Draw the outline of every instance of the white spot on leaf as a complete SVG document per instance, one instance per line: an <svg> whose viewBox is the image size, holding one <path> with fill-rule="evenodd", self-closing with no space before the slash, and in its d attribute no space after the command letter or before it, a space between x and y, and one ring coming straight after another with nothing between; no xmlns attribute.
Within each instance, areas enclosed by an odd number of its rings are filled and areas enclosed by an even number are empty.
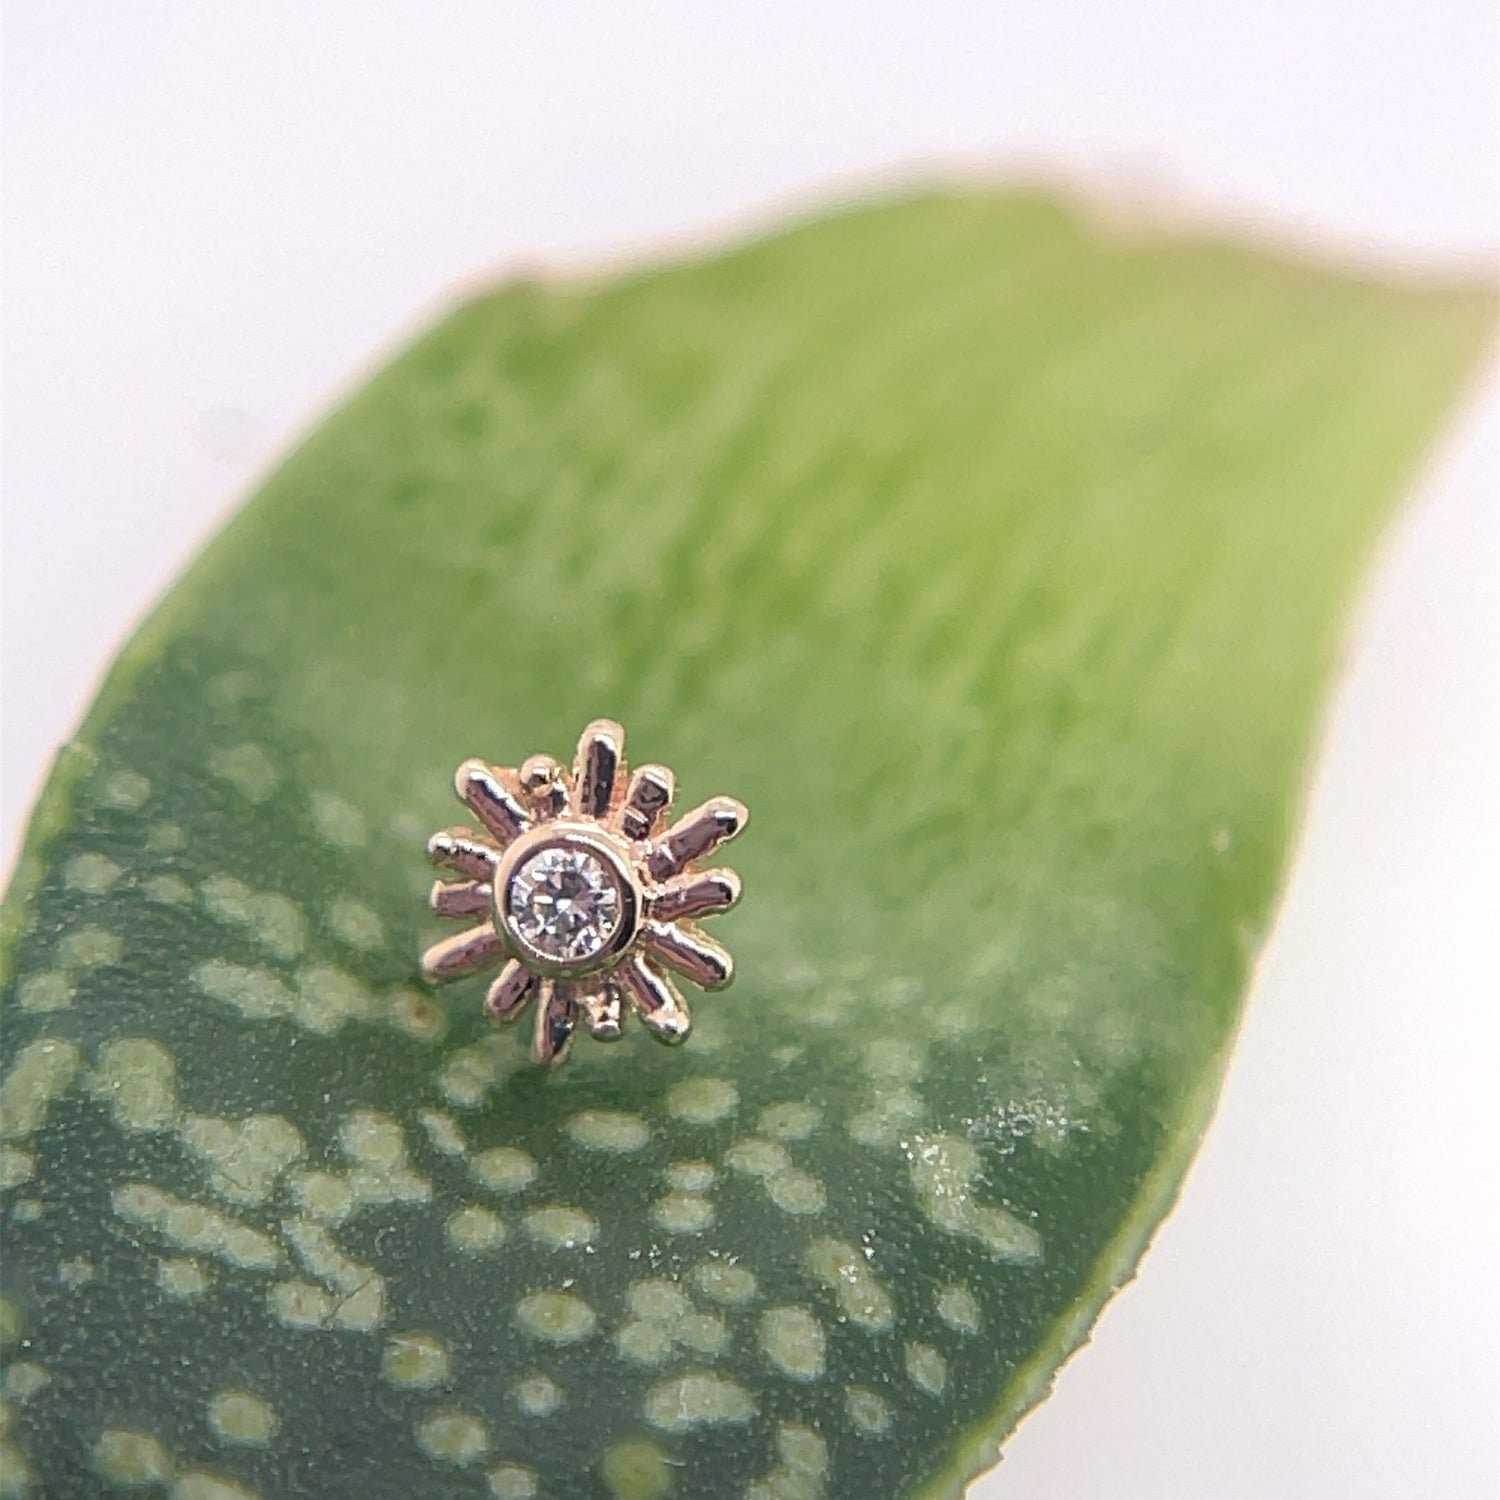
<svg viewBox="0 0 1500 1500"><path fill-rule="evenodd" d="M281 1424L270 1403L244 1390L230 1389L218 1393L209 1404L208 1419L210 1427L225 1442L243 1446L268 1447Z"/></svg>
<svg viewBox="0 0 1500 1500"><path fill-rule="evenodd" d="M704 1125L715 1123L728 1117L738 1107L739 1097L734 1085L725 1080L712 1077L698 1077L681 1081L668 1090L666 1102L669 1113L686 1123Z"/></svg>
<svg viewBox="0 0 1500 1500"><path fill-rule="evenodd" d="M712 1260L699 1265L694 1274L694 1279L700 1291L706 1296L725 1305L740 1306L754 1299L757 1288L756 1279L749 1269L732 1261L724 1260Z"/></svg>
<svg viewBox="0 0 1500 1500"><path fill-rule="evenodd" d="M556 1412L563 1403L563 1393L553 1380L543 1374L536 1374L523 1379L516 1384L512 1394L518 1408L523 1414L534 1417L546 1417Z"/></svg>
<svg viewBox="0 0 1500 1500"><path fill-rule="evenodd" d="M289 1326L307 1329L327 1327L331 1322L335 1301L324 1288L313 1283L300 1280L287 1280L276 1283L268 1292L268 1304L273 1315Z"/></svg>
<svg viewBox="0 0 1500 1500"><path fill-rule="evenodd" d="M116 771L106 782L101 799L105 805L120 811L137 812L145 805L151 794L151 784L146 776L127 768Z"/></svg>
<svg viewBox="0 0 1500 1500"><path fill-rule="evenodd" d="M129 1131L149 1132L170 1129L176 1121L178 1109L175 1080L176 1068L172 1055L157 1041L143 1037L124 1037L105 1043L90 1081L91 1092L109 1104L117 1124Z"/></svg>
<svg viewBox="0 0 1500 1500"><path fill-rule="evenodd" d="M506 1237L506 1228L502 1219L488 1209L478 1205L465 1205L454 1212L447 1220L445 1230L448 1241L458 1251L472 1255L484 1254L502 1245Z"/></svg>
<svg viewBox="0 0 1500 1500"><path fill-rule="evenodd" d="M872 1147L890 1147L898 1145L904 1134L922 1118L924 1111L920 1100L908 1089L897 1088L878 1093L867 1108L850 1118L847 1126L850 1136L861 1144Z"/></svg>
<svg viewBox="0 0 1500 1500"><path fill-rule="evenodd" d="M973 1238L986 1246L995 1260L1025 1263L1037 1261L1042 1253L1042 1239L1035 1229L1002 1206L981 1204L974 1198L970 1183L978 1169L978 1152L971 1143L955 1135L939 1134L916 1137L909 1152L911 1181L923 1211L932 1222L948 1233Z"/></svg>
<svg viewBox="0 0 1500 1500"><path fill-rule="evenodd" d="M338 897L329 909L327 922L329 929L341 942L360 952L376 952L385 941L384 927L378 915L366 904L349 897Z"/></svg>
<svg viewBox="0 0 1500 1500"><path fill-rule="evenodd" d="M355 1201L348 1178L322 1170L313 1170L295 1173L289 1178L289 1186L302 1214L310 1218L332 1225L342 1223L354 1211Z"/></svg>
<svg viewBox="0 0 1500 1500"><path fill-rule="evenodd" d="M35 1173L36 1159L30 1152L11 1145L0 1146L0 1190L16 1188L31 1180Z"/></svg>
<svg viewBox="0 0 1500 1500"><path fill-rule="evenodd" d="M489 1435L484 1422L472 1413L455 1408L443 1408L430 1414L417 1425L418 1442L431 1458L459 1466L466 1466L476 1462L485 1455L489 1447Z"/></svg>
<svg viewBox="0 0 1500 1500"><path fill-rule="evenodd" d="M665 1279L654 1279L634 1284L629 1291L629 1305L633 1317L616 1335L616 1348L622 1356L636 1363L651 1365L663 1363L677 1346L712 1356L721 1352L727 1342L728 1334L722 1318L697 1312L686 1294L674 1283Z"/></svg>
<svg viewBox="0 0 1500 1500"><path fill-rule="evenodd" d="M170 1500L261 1500L259 1493L239 1483L202 1471L192 1471L181 1476L172 1487Z"/></svg>
<svg viewBox="0 0 1500 1500"><path fill-rule="evenodd" d="M295 1018L309 1030L321 1035L335 1035L350 1019L370 1020L376 1018L375 1000L356 979L333 966L319 965L301 971L298 976L298 1001Z"/></svg>
<svg viewBox="0 0 1500 1500"><path fill-rule="evenodd" d="M81 1256L62 1261L58 1266L57 1279L69 1291L77 1290L92 1280L95 1274L94 1267L87 1257Z"/></svg>
<svg viewBox="0 0 1500 1500"><path fill-rule="evenodd" d="M644 1119L637 1115L617 1111L591 1110L575 1115L567 1122L566 1129L575 1142L588 1149L615 1154L627 1154L640 1150L650 1140L650 1131Z"/></svg>
<svg viewBox="0 0 1500 1500"><path fill-rule="evenodd" d="M942 1287L937 1296L936 1309L940 1318L956 1331L965 1334L974 1334L980 1330L982 1319L979 1303L968 1287L960 1284Z"/></svg>
<svg viewBox="0 0 1500 1500"><path fill-rule="evenodd" d="M209 1185L216 1194L234 1203L251 1205L265 1202L283 1170L302 1157L306 1149L300 1131L281 1115L261 1114L235 1121L206 1116L189 1116L183 1123L182 1136L187 1148L210 1166Z"/></svg>
<svg viewBox="0 0 1500 1500"><path fill-rule="evenodd" d="M35 1361L23 1361L10 1366L4 1375L4 1390L6 1397L23 1405L36 1397L51 1381L51 1377L45 1368Z"/></svg>
<svg viewBox="0 0 1500 1500"><path fill-rule="evenodd" d="M493 1147L475 1154L471 1160L470 1169L475 1181L489 1190L501 1193L513 1193L521 1191L533 1181L537 1172L536 1163L530 1155L518 1148L506 1147Z"/></svg>
<svg viewBox="0 0 1500 1500"><path fill-rule="evenodd" d="M461 1129L452 1116L441 1111L423 1110L418 1114L418 1120L425 1130L434 1149L447 1156L462 1156L467 1148Z"/></svg>
<svg viewBox="0 0 1500 1500"><path fill-rule="evenodd" d="M891 1422L891 1411L887 1402L875 1392L863 1387L851 1386L846 1389L845 1411L850 1425L861 1435L877 1435L887 1430Z"/></svg>
<svg viewBox="0 0 1500 1500"><path fill-rule="evenodd" d="M205 1205L178 1198L151 1184L129 1181L115 1188L110 1198L115 1213L130 1222L148 1227L183 1249L213 1256L245 1269L272 1270L282 1263L283 1254L275 1242L262 1232Z"/></svg>
<svg viewBox="0 0 1500 1500"><path fill-rule="evenodd" d="M385 1319L385 1281L373 1268L357 1263L339 1246L326 1226L307 1219L291 1219L282 1224L283 1233L292 1245L305 1270L317 1278L336 1295L332 1313L333 1326L369 1332Z"/></svg>
<svg viewBox="0 0 1500 1500"><path fill-rule="evenodd" d="M492 1468L487 1475L487 1481L494 1500L529 1500L537 1494L537 1477L533 1470L525 1466L513 1463L505 1463Z"/></svg>
<svg viewBox="0 0 1500 1500"><path fill-rule="evenodd" d="M447 1030L448 1014L446 1004L440 997L412 990L403 989L392 992L385 1001L386 1021L394 1028L419 1041L432 1042L442 1037Z"/></svg>
<svg viewBox="0 0 1500 1500"><path fill-rule="evenodd" d="M85 970L117 964L121 959L124 947L123 940L116 934L99 927L90 925L81 927L64 937L59 945L59 960L63 968L72 971Z"/></svg>
<svg viewBox="0 0 1500 1500"><path fill-rule="evenodd" d="M93 1449L93 1461L96 1471L111 1483L131 1488L162 1484L170 1480L174 1466L166 1447L154 1435L130 1429L107 1428L101 1434Z"/></svg>
<svg viewBox="0 0 1500 1500"><path fill-rule="evenodd" d="M568 1292L542 1291L525 1296L517 1306L517 1317L527 1331L548 1342L561 1345L579 1342L591 1336L596 1329L596 1318L592 1308L580 1298Z"/></svg>
<svg viewBox="0 0 1500 1500"><path fill-rule="evenodd" d="M725 1161L736 1172L763 1178L769 1178L790 1170L793 1164L785 1148L773 1141L758 1137L749 1137L733 1144L726 1153Z"/></svg>
<svg viewBox="0 0 1500 1500"><path fill-rule="evenodd" d="M291 992L279 978L264 969L251 968L215 958L199 965L191 972L192 983L211 998L232 1006L250 1020L290 1015L295 1003Z"/></svg>
<svg viewBox="0 0 1500 1500"><path fill-rule="evenodd" d="M672 1234L694 1234L703 1232L712 1226L715 1221L713 1205L708 1199L688 1193L672 1192L656 1201L651 1208L651 1219L660 1227Z"/></svg>
<svg viewBox="0 0 1500 1500"><path fill-rule="evenodd" d="M381 1369L383 1377L393 1385L411 1389L431 1389L445 1383L451 1376L450 1357L445 1343L433 1333L416 1332L390 1338L383 1351Z"/></svg>
<svg viewBox="0 0 1500 1500"><path fill-rule="evenodd" d="M350 1190L356 1202L363 1204L381 1204L393 1202L425 1202L431 1198L431 1184L411 1168L405 1135L401 1125L390 1117L374 1110L361 1110L350 1113L342 1120L339 1134L342 1148L355 1164L349 1175Z"/></svg>
<svg viewBox="0 0 1500 1500"><path fill-rule="evenodd" d="M894 1308L890 1297L863 1254L848 1243L825 1237L814 1241L808 1247L803 1258L804 1265L811 1274L835 1293L841 1312L851 1321L866 1329L879 1332L890 1328L894 1321Z"/></svg>
<svg viewBox="0 0 1500 1500"><path fill-rule="evenodd" d="M905 1346L905 1363L907 1374L914 1384L930 1395L939 1396L946 1387L948 1375L946 1361L939 1351L929 1344L913 1342Z"/></svg>
<svg viewBox="0 0 1500 1500"><path fill-rule="evenodd" d="M158 905L181 906L193 901L193 891L188 882L178 875L169 873L151 876L143 882L141 889L146 899Z"/></svg>
<svg viewBox="0 0 1500 1500"><path fill-rule="evenodd" d="M664 1169L663 1176L669 1186L683 1193L703 1193L713 1186L716 1176L715 1168L709 1163L702 1161L673 1162Z"/></svg>
<svg viewBox="0 0 1500 1500"><path fill-rule="evenodd" d="M825 1355L825 1337L822 1325L805 1307L783 1306L771 1309L762 1316L760 1327L760 1346L765 1355L778 1370L797 1381L812 1381L823 1375Z"/></svg>
<svg viewBox="0 0 1500 1500"><path fill-rule="evenodd" d="M22 1010L35 1013L50 1012L66 1008L73 1003L75 992L74 984L64 973L54 970L43 970L29 976L20 984L17 995Z"/></svg>
<svg viewBox="0 0 1500 1500"><path fill-rule="evenodd" d="M230 875L214 875L205 880L201 887L205 909L218 921L244 931L275 957L284 961L294 958L304 950L307 936L306 922L300 907L281 893L256 891Z"/></svg>
<svg viewBox="0 0 1500 1500"><path fill-rule="evenodd" d="M499 1036L489 1036L479 1043L455 1053L444 1066L438 1078L439 1088L450 1103L461 1108L477 1108L483 1104L492 1090L518 1065L518 1056L513 1046L507 1047Z"/></svg>
<svg viewBox="0 0 1500 1500"><path fill-rule="evenodd" d="M78 1072L81 1060L78 1049L71 1041L42 1037L21 1050L0 1087L0 1138L23 1138L41 1128L53 1100L67 1091Z"/></svg>
<svg viewBox="0 0 1500 1500"><path fill-rule="evenodd" d="M187 837L181 826L170 823L158 823L149 830L146 841L146 846L149 851L159 854L171 854L186 847Z"/></svg>
<svg viewBox="0 0 1500 1500"><path fill-rule="evenodd" d="M209 758L208 767L211 774L220 779L227 781L247 800L255 804L263 803L274 791L279 781L279 774L266 752L255 743L244 743L236 746L216 751Z"/></svg>
<svg viewBox="0 0 1500 1500"><path fill-rule="evenodd" d="M523 1221L524 1227L532 1239L546 1248L557 1250L582 1248L595 1241L599 1234L599 1225L590 1215L571 1205L547 1205L528 1212Z"/></svg>
<svg viewBox="0 0 1500 1500"><path fill-rule="evenodd" d="M784 1423L778 1430L777 1446L780 1463L759 1481L752 1482L744 1492L745 1500L819 1500L823 1493L828 1464L827 1445L814 1428Z"/></svg>
<svg viewBox="0 0 1500 1500"><path fill-rule="evenodd" d="M90 896L102 896L108 893L118 881L123 873L120 866L106 856L96 852L84 852L72 856L63 867L63 881L68 888Z"/></svg>
<svg viewBox="0 0 1500 1500"><path fill-rule="evenodd" d="M801 1216L816 1214L822 1211L826 1205L826 1194L822 1183L810 1174L797 1168L767 1179L764 1184L767 1195L777 1207L790 1214Z"/></svg>
<svg viewBox="0 0 1500 1500"><path fill-rule="evenodd" d="M368 841L368 830L363 813L336 795L326 792L313 792L310 797L310 805L314 822L324 839L337 847L351 849L362 847Z"/></svg>
<svg viewBox="0 0 1500 1500"><path fill-rule="evenodd" d="M202 1297L208 1289L208 1276L203 1267L191 1257L169 1258L159 1260L157 1270L157 1284L166 1295L176 1300L191 1301Z"/></svg>
<svg viewBox="0 0 1500 1500"><path fill-rule="evenodd" d="M744 1424L756 1416L757 1408L752 1395L736 1382L710 1371L693 1370L652 1387L645 1398L644 1415L650 1424L668 1432L684 1432L696 1427Z"/></svg>

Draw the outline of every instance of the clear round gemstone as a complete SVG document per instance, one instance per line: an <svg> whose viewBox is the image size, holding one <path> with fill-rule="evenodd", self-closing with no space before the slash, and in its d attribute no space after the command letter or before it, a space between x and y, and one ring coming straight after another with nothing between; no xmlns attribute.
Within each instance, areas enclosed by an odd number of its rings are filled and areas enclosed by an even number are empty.
<svg viewBox="0 0 1500 1500"><path fill-rule="evenodd" d="M621 894L616 877L604 860L587 849L550 846L536 853L515 871L510 882L507 905L512 926L536 952L561 963L582 962L594 956L613 938L622 918Z"/></svg>

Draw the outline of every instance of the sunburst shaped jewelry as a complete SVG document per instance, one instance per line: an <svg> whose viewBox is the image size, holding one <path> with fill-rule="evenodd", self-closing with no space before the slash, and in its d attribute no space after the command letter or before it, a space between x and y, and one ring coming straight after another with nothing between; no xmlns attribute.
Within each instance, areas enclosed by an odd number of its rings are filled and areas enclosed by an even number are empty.
<svg viewBox="0 0 1500 1500"><path fill-rule="evenodd" d="M733 978L732 956L690 920L726 911L740 899L740 880L731 869L698 870L697 864L744 828L748 810L732 797L714 797L659 834L675 794L675 779L663 765L643 765L627 778L622 727L602 718L584 729L571 773L550 756L535 755L513 770L468 759L455 774L455 790L484 828L446 828L428 842L429 857L467 878L434 883L429 903L440 917L481 919L477 924L427 949L422 968L431 980L449 980L502 964L485 997L485 1010L501 1020L513 1019L535 997L534 1061L561 1062L580 1018L598 1040L619 1039L627 1004L656 1038L671 1045L685 1040L691 1026L687 1008L664 966L706 989L723 989Z"/></svg>

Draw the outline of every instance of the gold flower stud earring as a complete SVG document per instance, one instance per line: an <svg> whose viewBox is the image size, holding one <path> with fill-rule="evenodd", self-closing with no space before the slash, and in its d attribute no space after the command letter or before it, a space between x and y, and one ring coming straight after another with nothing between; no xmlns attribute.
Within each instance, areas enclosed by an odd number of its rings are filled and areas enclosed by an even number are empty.
<svg viewBox="0 0 1500 1500"><path fill-rule="evenodd" d="M734 977L731 955L699 930L691 920L729 910L740 899L740 880L731 869L698 870L697 864L744 828L748 810L734 798L715 797L661 832L676 790L673 774L661 765L643 765L627 778L622 727L602 718L584 729L571 772L549 756L535 755L513 770L468 759L455 774L456 791L483 828L454 827L436 833L427 845L430 858L466 878L434 883L429 902L439 917L479 919L475 925L428 948L421 963L429 980L450 980L501 964L485 995L485 1010L501 1020L514 1019L534 996L536 1001L532 1059L545 1065L563 1060L580 1016L595 1039L618 1040L628 1003L654 1037L672 1045L687 1038L691 1021L683 998L663 969L673 970L705 989L723 989Z"/></svg>

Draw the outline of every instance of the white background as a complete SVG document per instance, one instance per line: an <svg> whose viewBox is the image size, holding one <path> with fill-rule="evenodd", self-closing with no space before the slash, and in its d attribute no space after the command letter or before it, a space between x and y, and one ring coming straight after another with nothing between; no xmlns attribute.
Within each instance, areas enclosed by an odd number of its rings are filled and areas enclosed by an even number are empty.
<svg viewBox="0 0 1500 1500"><path fill-rule="evenodd" d="M1490 0L1263 0L1252 6L1188 0L976 0L972 3L393 3L371 0L225 4L36 0L5 7L3 837L9 850L51 749L71 728L123 633L312 413L464 284L525 263L587 263L756 221L784 202L936 162L1058 173L1282 235L1416 264L1489 264L1497 233L1496 29ZM976 1495L1025 1500L1124 1497L1488 1500L1496 1494L1500 1235L1494 1172L1500 840L1500 539L1494 387L1454 433L1385 562L1350 659L1291 892L1259 981L1223 1108L1184 1197L1142 1273Z"/></svg>

